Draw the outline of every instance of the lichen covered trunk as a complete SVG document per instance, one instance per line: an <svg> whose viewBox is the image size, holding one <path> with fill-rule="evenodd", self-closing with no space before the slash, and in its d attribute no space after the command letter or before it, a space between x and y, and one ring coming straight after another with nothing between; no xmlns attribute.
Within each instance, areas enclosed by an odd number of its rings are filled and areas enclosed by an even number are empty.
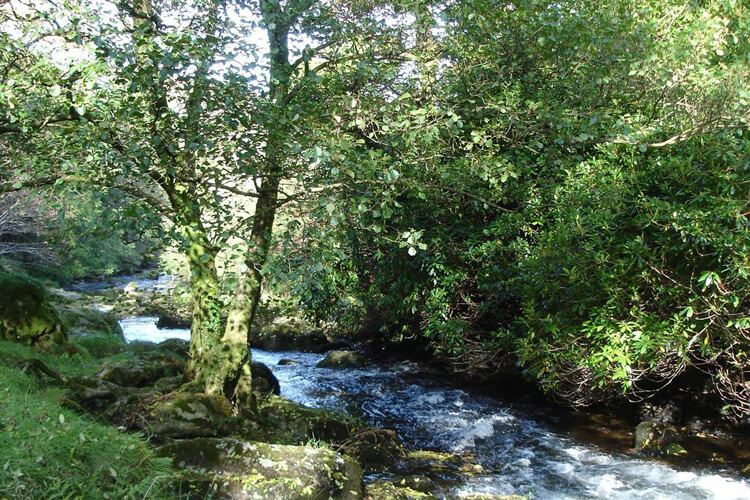
<svg viewBox="0 0 750 500"><path fill-rule="evenodd" d="M281 175L282 151L287 130L269 125L266 129L266 143L263 166L264 175L257 200L248 252L245 259L245 270L241 270L230 308L222 343L224 347L221 369L216 372L216 384L224 383L225 394L229 396L242 408L253 408L252 396L251 353L249 346L250 329L258 309L262 287L262 268L266 262L271 243L272 231L278 203L278 194ZM260 5L263 17L266 24L271 56L269 98L276 113L284 114L291 72L289 60L288 38L291 22L277 0L263 0Z"/></svg>
<svg viewBox="0 0 750 500"><path fill-rule="evenodd" d="M215 264L216 252L209 244L205 234L201 231L191 231L187 246L187 258L189 266L193 307L190 346L190 361L188 367L188 372L191 379L201 388L205 387L207 393L221 394L210 389L206 383L207 378L215 368L218 361L215 354L216 350L221 348L220 341L223 330L223 325L221 317L222 307L217 269Z"/></svg>
<svg viewBox="0 0 750 500"><path fill-rule="evenodd" d="M252 407L251 352L249 346L249 337L250 329L257 312L262 290L262 268L266 261L271 241L271 237L276 210L279 182L277 177L269 177L263 183L257 204L249 249L245 261L245 272L240 274L228 315L226 328L222 342L227 348L225 352L225 368L216 375L228 381L231 397L242 407Z"/></svg>

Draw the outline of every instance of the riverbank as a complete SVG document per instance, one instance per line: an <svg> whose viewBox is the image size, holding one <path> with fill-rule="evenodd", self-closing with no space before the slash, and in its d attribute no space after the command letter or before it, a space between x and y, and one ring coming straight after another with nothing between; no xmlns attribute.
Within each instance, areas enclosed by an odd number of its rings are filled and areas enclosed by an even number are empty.
<svg viewBox="0 0 750 500"><path fill-rule="evenodd" d="M78 403L77 409L97 421L114 423L136 439L148 439L149 460L159 463L161 456L181 457L185 449L205 455L240 454L242 460L216 463L179 459L162 471L164 498L215 494L214 488L240 496L232 480L249 481L242 471L260 470L259 459L294 463L295 449L265 448L263 454L246 454L244 443L272 443L276 446L308 447L319 458L348 479L354 464L364 470L362 495L371 500L403 498L470 498L481 493L492 499L519 492L535 498L660 498L667 490L672 498L745 498L750 492L740 473L744 454L708 447L705 453L687 442L689 454L674 461L644 460L632 452L632 424L616 416L597 413L572 413L516 391L518 398L499 398L497 386L478 384L432 365L406 361L401 354L380 350L378 356L369 355L346 368L323 368L323 353L253 350L254 360L264 362L278 379L283 399L268 395L259 406L259 417L239 425L221 402L179 397L182 382L179 358L186 344L170 340L163 346L141 341L190 337L187 329L156 329L156 318L132 318L120 321L129 344L119 332L91 331L107 323L94 320L97 314L112 320L111 313L80 314L69 344L79 347L61 355L89 367L82 371L43 357L58 373L96 379L97 394L108 393L124 404L92 405L90 400L70 397L70 387L42 373L34 383L55 387L61 404L66 398ZM215 411L214 419L196 427L211 431L198 431L186 422L161 427L153 423L197 405L200 413ZM86 304L106 310L116 300L131 300L139 294L123 290L114 294L101 290L85 297ZM314 474L306 476L311 483L328 485L330 496L338 498L346 481L327 482ZM140 484L125 469L115 469L116 477L135 488ZM269 479L277 496L279 477L261 478L254 472L249 480L256 486ZM123 391L107 384L123 387L125 376L149 380ZM68 313L82 304L68 293L64 306ZM378 437L359 446L352 446L352 435ZM317 448L356 457L354 461L341 461ZM216 468L214 476L189 477L209 465ZM95 407L118 408L115 415L103 415ZM404 448L383 445L388 441L400 441ZM294 333L289 329L274 329L274 335ZM154 289L146 281L131 288ZM153 445L168 446L164 451L154 451ZM7 364L17 370L19 358ZM305 410L299 403L322 410ZM341 411L350 417L331 417ZM294 476L295 466L288 466L288 473ZM326 338L326 349L335 343ZM394 429L395 434L376 429ZM301 336L307 340L321 337Z"/></svg>
<svg viewBox="0 0 750 500"><path fill-rule="evenodd" d="M333 328L322 330L294 317L274 317L267 315L253 333L252 348L319 352L356 346L374 363L389 364L411 359L417 375L441 381L458 390L498 399L506 404L524 408L541 419L552 428L576 436L609 452L632 454L636 428L640 422L651 421L673 426L688 454L657 457L679 466L705 467L728 470L738 478L750 463L750 448L746 426L732 426L731 420L722 418L719 407L712 414L707 404L690 404L691 399L683 393L680 400L672 396L634 404L619 402L613 405L576 410L550 402L536 385L525 380L520 373L502 378L481 378L453 370L453 365L434 358L425 347L416 343L390 343L358 338L352 341L332 336ZM168 277L136 276L119 278L121 294L107 298L119 314L151 314L161 311L175 311L173 296L176 283ZM156 325L134 319L126 319L124 325L139 339L161 339L180 330L158 329ZM98 301L102 299L101 286L86 284L78 289L99 289ZM190 333L182 329L181 338L188 339ZM172 315L186 317L186 311ZM684 409L677 406L675 401L680 401Z"/></svg>
<svg viewBox="0 0 750 500"><path fill-rule="evenodd" d="M127 339L118 323L94 297L98 309L83 307L79 295L68 293L48 294L39 283L20 277L16 280L29 290L28 295L49 312L55 337L24 336L25 321L10 325L16 341L0 340L0 367L8 388L0 407L4 449L10 450L0 474L0 498L210 498L345 499L437 498L419 488L383 479L363 480L363 470L371 474L388 467L394 461L444 464L456 462L450 455L417 458L402 449L394 433L372 427L353 417L332 411L308 408L278 395L280 386L268 367L253 363L254 408L248 412L234 407L225 398L192 392L184 374L188 346L184 341L172 339L157 343ZM30 307L29 300L19 297L18 310ZM19 317L31 317L31 309Z"/></svg>

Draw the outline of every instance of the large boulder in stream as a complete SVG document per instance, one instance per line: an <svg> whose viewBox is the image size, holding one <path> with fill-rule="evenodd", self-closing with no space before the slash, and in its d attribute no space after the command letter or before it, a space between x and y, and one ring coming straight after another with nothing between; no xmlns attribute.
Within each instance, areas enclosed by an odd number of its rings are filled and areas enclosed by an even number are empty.
<svg viewBox="0 0 750 500"><path fill-rule="evenodd" d="M346 350L329 352L316 366L320 368L325 368L338 369L363 367L367 362L364 357L354 351Z"/></svg>
<svg viewBox="0 0 750 500"><path fill-rule="evenodd" d="M280 395L280 385L278 380L267 365L259 362L251 362L252 384L252 389L255 394L262 397L272 394L276 395Z"/></svg>
<svg viewBox="0 0 750 500"><path fill-rule="evenodd" d="M321 409L313 409L279 396L271 395L258 401L257 419L253 421L245 420L234 431L249 439L287 444L303 444L315 439L339 445L339 451L356 458L359 462L374 467L392 463L396 458L401 456L403 452L395 432L390 430L367 427L344 414Z"/></svg>
<svg viewBox="0 0 750 500"><path fill-rule="evenodd" d="M188 317L181 316L177 316L172 314L163 314L159 315L156 326L160 329L187 329L191 328L192 322L192 318Z"/></svg>
<svg viewBox="0 0 750 500"><path fill-rule="evenodd" d="M51 348L67 341L68 332L56 308L50 303L49 298L43 286L37 281L25 276L0 270L0 339L14 341L29 345L33 345L44 348Z"/></svg>
<svg viewBox="0 0 750 500"><path fill-rule="evenodd" d="M687 454L687 451L679 444L681 440L681 436L678 430L673 426L662 422L644 421L637 425L635 432L635 451L645 456L678 456Z"/></svg>
<svg viewBox="0 0 750 500"><path fill-rule="evenodd" d="M323 353L335 348L338 344L321 332L317 330L311 325L297 318L291 317L278 317L251 330L250 341L251 347L272 351L285 351L296 350L307 352Z"/></svg>
<svg viewBox="0 0 750 500"><path fill-rule="evenodd" d="M209 495L213 498L230 499L319 500L358 500L362 498L362 470L354 460L339 454L329 449L242 441L235 439L202 438L178 441L160 448L157 455L173 458L173 466L186 472L182 490L194 491L198 495Z"/></svg>

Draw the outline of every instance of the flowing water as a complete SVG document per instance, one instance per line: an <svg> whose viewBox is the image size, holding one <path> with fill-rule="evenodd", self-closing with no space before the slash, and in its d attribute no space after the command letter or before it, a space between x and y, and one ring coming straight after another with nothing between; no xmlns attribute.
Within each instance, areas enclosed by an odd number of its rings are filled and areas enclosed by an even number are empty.
<svg viewBox="0 0 750 500"><path fill-rule="evenodd" d="M453 494L458 497L479 493L496 494L530 493L533 499L578 499L589 498L612 499L750 499L750 485L726 471L702 468L680 469L657 461L640 459L624 453L612 452L557 430L536 413L489 397L468 392L437 379L417 375L420 366L410 362L375 365L357 369L335 370L314 367L323 355L295 352L269 352L253 350L254 360L266 363L279 379L283 396L309 406L343 411L362 416L371 423L396 430L409 449L424 449L470 455L486 472L462 477L453 487ZM122 325L127 339L160 341L166 338L189 338L188 330L157 330L154 317L123 320ZM297 364L278 366L278 360L293 359Z"/></svg>

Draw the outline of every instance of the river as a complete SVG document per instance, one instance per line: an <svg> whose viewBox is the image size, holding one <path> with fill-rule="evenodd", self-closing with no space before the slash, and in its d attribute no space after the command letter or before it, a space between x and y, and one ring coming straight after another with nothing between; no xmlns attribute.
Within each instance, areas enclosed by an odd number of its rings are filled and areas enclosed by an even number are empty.
<svg viewBox="0 0 750 500"><path fill-rule="evenodd" d="M420 366L408 361L374 365L357 369L335 370L314 367L323 355L295 352L269 352L254 349L253 359L267 364L279 379L283 396L308 406L343 411L362 416L372 424L395 430L409 448L473 455L473 460L481 465L485 472L463 476L452 485L452 495L459 498L473 494L529 494L534 500L551 499L662 499L666 500L709 499L725 500L750 499L750 485L728 470L692 465L680 467L607 449L558 429L536 411L452 386L448 381L418 375ZM189 330L155 328L155 318L133 318L121 322L127 340L161 341L170 338L189 339ZM291 359L298 363L282 366L276 364L282 359Z"/></svg>

